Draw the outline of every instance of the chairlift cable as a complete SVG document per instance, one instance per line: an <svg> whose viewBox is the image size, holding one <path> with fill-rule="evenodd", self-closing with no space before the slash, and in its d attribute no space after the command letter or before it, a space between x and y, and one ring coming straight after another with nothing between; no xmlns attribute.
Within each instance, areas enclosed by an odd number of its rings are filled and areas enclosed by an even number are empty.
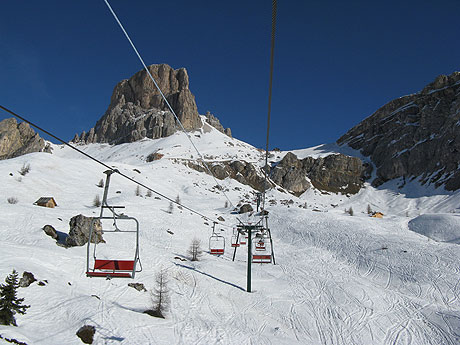
<svg viewBox="0 0 460 345"><path fill-rule="evenodd" d="M270 124L271 112L272 86L273 76L274 56L275 40L276 18L277 6L277 1L273 0L272 5L272 20L271 43L270 66L269 89L268 106L267 123L266 146L265 161L265 165L263 169L265 178L264 182L263 201L263 208L265 211L265 198L267 186L268 174L266 170L268 169L268 161L269 139Z"/></svg>
<svg viewBox="0 0 460 345"><path fill-rule="evenodd" d="M210 169L204 158L192 140L190 135L186 131L182 123L178 117L168 101L160 88L147 67L143 59L134 44L121 22L109 3L108 0L104 0L111 13L126 37L148 75L161 95L167 106L179 124L188 139L197 153L200 159L209 173L214 179L217 185L220 186L221 190L225 197L229 202L231 207L234 208L233 204L225 192L224 188L217 180L215 176Z"/></svg>
<svg viewBox="0 0 460 345"><path fill-rule="evenodd" d="M220 225L226 227L230 227L230 226L217 221L196 211L189 207L182 204L171 198L170 198L163 194L130 177L127 175L95 158L65 141L55 135L35 124L16 113L5 107L0 104L0 109L5 111L17 118L27 123L31 126L37 129L53 138L88 158L100 164L110 170L114 172L136 184L143 187L148 190L165 199L195 214L200 216L205 219L210 221L215 222Z"/></svg>

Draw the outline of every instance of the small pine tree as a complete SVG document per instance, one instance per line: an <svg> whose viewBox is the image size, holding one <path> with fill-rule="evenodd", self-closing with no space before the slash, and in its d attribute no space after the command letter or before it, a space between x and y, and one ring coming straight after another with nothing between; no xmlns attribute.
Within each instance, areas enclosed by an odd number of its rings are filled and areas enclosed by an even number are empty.
<svg viewBox="0 0 460 345"><path fill-rule="evenodd" d="M155 282L156 286L154 288L151 293L153 308L149 314L156 317L164 318L163 313L168 309L169 305L169 290L167 286L168 283L166 271L162 270L156 274L155 278Z"/></svg>
<svg viewBox="0 0 460 345"><path fill-rule="evenodd" d="M172 202L170 202L168 209L168 211L167 212L171 214L173 213L173 210L174 206Z"/></svg>
<svg viewBox="0 0 460 345"><path fill-rule="evenodd" d="M141 193L140 187L138 184L135 191L135 195L138 196L142 196Z"/></svg>
<svg viewBox="0 0 460 345"><path fill-rule="evenodd" d="M201 245L201 241L195 238L192 241L188 251L188 253L191 257L191 261L198 261L200 257L202 254Z"/></svg>
<svg viewBox="0 0 460 345"><path fill-rule="evenodd" d="M19 286L18 277L18 273L14 269L11 274L7 276L5 280L5 284L0 284L0 324L5 325L10 325L17 326L16 321L14 315L17 313L21 314L25 314L27 309L31 306L25 305L21 305L25 298L17 298L16 294Z"/></svg>
<svg viewBox="0 0 460 345"><path fill-rule="evenodd" d="M354 215L354 212L351 206L348 211L349 215L352 216Z"/></svg>
<svg viewBox="0 0 460 345"><path fill-rule="evenodd" d="M96 207L100 207L101 205L101 203L99 195L96 195L93 201L93 206Z"/></svg>
<svg viewBox="0 0 460 345"><path fill-rule="evenodd" d="M225 201L224 208L228 208L229 204L228 201Z"/></svg>
<svg viewBox="0 0 460 345"><path fill-rule="evenodd" d="M178 194L175 201L177 204L181 204L181 201L179 196ZM182 206L178 205L178 207L177 205L178 209L182 209Z"/></svg>
<svg viewBox="0 0 460 345"><path fill-rule="evenodd" d="M369 215L373 213L373 211L369 203L367 206L367 212Z"/></svg>
<svg viewBox="0 0 460 345"><path fill-rule="evenodd" d="M103 188L104 187L104 183L103 179L100 179L99 183L97 185L98 187Z"/></svg>
<svg viewBox="0 0 460 345"><path fill-rule="evenodd" d="M26 163L24 163L22 167L19 171L19 173L23 176L24 176L29 173L31 168L30 169L30 164Z"/></svg>
<svg viewBox="0 0 460 345"><path fill-rule="evenodd" d="M146 195L146 197L152 197L152 191L151 190L147 190Z"/></svg>

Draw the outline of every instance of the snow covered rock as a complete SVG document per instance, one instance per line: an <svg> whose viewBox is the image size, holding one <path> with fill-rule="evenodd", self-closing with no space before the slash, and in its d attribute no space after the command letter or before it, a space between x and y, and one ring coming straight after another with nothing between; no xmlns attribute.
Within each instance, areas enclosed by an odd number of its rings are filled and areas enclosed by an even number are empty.
<svg viewBox="0 0 460 345"><path fill-rule="evenodd" d="M444 184L447 190L460 190L460 171L457 167L460 163L460 136L458 128L460 121L460 72L454 72L450 76L440 75L435 81L428 85L420 92L398 98L389 102L349 131L336 142L340 145L347 145L354 149L359 150L365 156L369 156L377 168L377 177L373 182L373 186L378 186L387 181L401 177L420 177L422 183L434 183L436 187Z"/></svg>
<svg viewBox="0 0 460 345"><path fill-rule="evenodd" d="M72 217L69 223L70 227L69 235L66 239L66 246L82 246L87 244L89 238L89 234L91 223L95 217L87 217L80 214L76 216ZM99 220L96 220L94 224L94 234L92 244L94 240L98 243L105 243L105 242L102 236L102 226Z"/></svg>

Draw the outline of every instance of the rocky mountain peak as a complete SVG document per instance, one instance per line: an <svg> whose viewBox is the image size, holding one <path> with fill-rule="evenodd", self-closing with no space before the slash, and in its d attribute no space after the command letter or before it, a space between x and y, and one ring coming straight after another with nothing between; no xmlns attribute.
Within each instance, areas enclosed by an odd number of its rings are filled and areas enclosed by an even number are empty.
<svg viewBox="0 0 460 345"><path fill-rule="evenodd" d="M0 122L0 160L12 158L28 153L44 151L45 149L45 142L27 123L23 122L18 124L15 118L8 118Z"/></svg>
<svg viewBox="0 0 460 345"><path fill-rule="evenodd" d="M88 133L84 132L80 135L75 135L73 142L93 143L98 142L116 144L136 141L145 137L152 138L167 137L181 128L166 103L145 69L134 74L131 78L123 80L116 85L113 91L110 104L104 115ZM189 89L189 78L186 68L174 69L166 64L156 64L148 66L148 70L157 83L164 95L186 130L192 130L200 128L202 124L197 108L195 98Z"/></svg>
<svg viewBox="0 0 460 345"><path fill-rule="evenodd" d="M441 75L428 85L420 92L399 98L389 102L349 131L337 141L341 145L348 145L370 158L377 168L377 177L372 183L377 186L391 179L402 178L402 180L418 178L422 184L432 183L436 186L444 185L447 190L456 190L460 188L460 172L458 168L460 161L460 72L455 72L449 76Z"/></svg>

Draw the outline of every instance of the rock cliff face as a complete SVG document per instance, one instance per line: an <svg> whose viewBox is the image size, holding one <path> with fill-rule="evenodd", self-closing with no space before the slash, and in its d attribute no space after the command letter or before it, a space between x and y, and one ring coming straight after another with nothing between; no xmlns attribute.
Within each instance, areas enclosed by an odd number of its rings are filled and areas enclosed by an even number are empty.
<svg viewBox="0 0 460 345"><path fill-rule="evenodd" d="M369 166L363 165L362 161L356 157L352 157L341 154L334 154L321 158L316 159L309 157L300 160L294 153L288 153L277 165L272 168L270 175L272 181L296 195L300 195L312 186L322 191L337 193L346 193L353 194L357 193L360 189L366 176L369 175Z"/></svg>
<svg viewBox="0 0 460 345"><path fill-rule="evenodd" d="M73 142L95 143L95 142L116 144L136 141L145 137L152 138L167 137L181 128L145 70L141 70L129 79L119 82L115 87L111 98L111 102L105 114L88 133L83 133L74 137ZM193 94L189 91L189 79L185 67L175 70L166 64L150 65L148 69L186 130L198 129L202 126Z"/></svg>
<svg viewBox="0 0 460 345"><path fill-rule="evenodd" d="M275 186L272 182L282 187L294 195L300 195L313 186L322 191L338 193L346 193L353 194L359 191L366 176L370 174L369 170L370 166L363 164L359 158L347 156L339 154L316 159L310 157L300 160L292 153L288 153L278 164L271 168L270 175L270 180L267 185L267 189ZM258 191L263 191L264 187L264 176L263 171L252 164L244 161L225 161L223 162L207 163L215 177L222 180L229 177L249 186ZM196 170L203 172L208 172L203 166L188 161L187 165Z"/></svg>
<svg viewBox="0 0 460 345"><path fill-rule="evenodd" d="M27 123L23 122L19 124L17 122L14 118L9 118L0 122L0 160L12 158L29 153L43 151L45 148L45 141L36 133L31 129Z"/></svg>
<svg viewBox="0 0 460 345"><path fill-rule="evenodd" d="M353 148L361 151L364 156L369 156L377 169L377 178L373 181L373 185L377 186L389 180L397 178L419 178L422 183L433 183L437 186L444 185L447 190L456 190L460 188L460 171L458 167L460 163L460 72L456 72L449 76L441 75L433 82L425 87L421 92L396 99L386 104L372 115L353 128L338 140L339 145L348 145Z"/></svg>

